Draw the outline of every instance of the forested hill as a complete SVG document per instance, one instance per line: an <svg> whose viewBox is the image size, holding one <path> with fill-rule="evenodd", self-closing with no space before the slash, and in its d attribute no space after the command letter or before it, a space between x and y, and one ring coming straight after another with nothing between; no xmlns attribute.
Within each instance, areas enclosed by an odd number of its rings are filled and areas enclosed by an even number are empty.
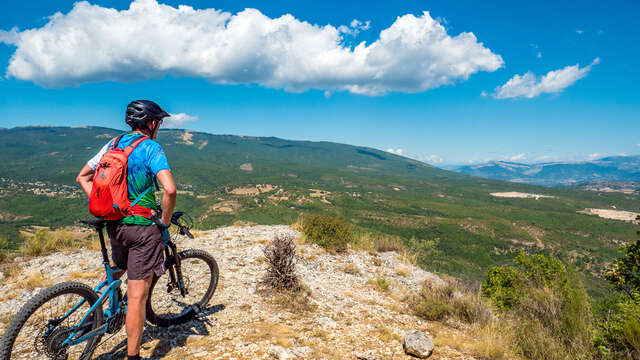
<svg viewBox="0 0 640 360"><path fill-rule="evenodd" d="M166 152L179 189L178 208L190 212L198 227L208 229L240 220L266 224L292 224L302 213L327 213L345 218L360 235L399 237L416 253L423 268L475 280L481 279L491 265L508 263L520 251L553 253L576 264L588 278L592 289L597 289L602 269L616 257L618 246L634 239L636 226L629 222L606 219L577 212L588 208L635 211L640 205L636 195L547 188L479 178L444 170L410 159L375 149L328 142L293 141L276 138L217 135L181 130L162 130L158 140ZM85 200L74 181L77 172L107 141L121 133L117 130L97 127L25 127L0 130L0 230L14 248L20 246L19 231L34 225L56 227L72 225L79 219L89 217ZM508 192L535 194L548 197L500 197L494 194Z"/></svg>

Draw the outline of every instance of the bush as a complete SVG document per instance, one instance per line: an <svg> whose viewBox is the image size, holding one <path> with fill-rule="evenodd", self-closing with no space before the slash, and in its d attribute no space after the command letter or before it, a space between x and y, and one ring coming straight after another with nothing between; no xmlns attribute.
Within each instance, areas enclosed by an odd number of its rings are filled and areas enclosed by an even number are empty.
<svg viewBox="0 0 640 360"><path fill-rule="evenodd" d="M296 246L292 237L280 236L276 236L271 245L265 247L264 254L268 262L267 273L263 281L274 290L287 290L298 291L301 287L296 272Z"/></svg>
<svg viewBox="0 0 640 360"><path fill-rule="evenodd" d="M615 261L605 275L605 277L617 290L626 294L630 297L636 300L640 300L640 239L633 243L623 247L619 250L624 256Z"/></svg>
<svg viewBox="0 0 640 360"><path fill-rule="evenodd" d="M8 253L8 249L9 243L7 238L3 236L0 236L0 262L4 261L6 258Z"/></svg>
<svg viewBox="0 0 640 360"><path fill-rule="evenodd" d="M376 288L380 291L384 292L388 292L390 287L390 283L389 282L386 278L378 276L374 282Z"/></svg>
<svg viewBox="0 0 640 360"><path fill-rule="evenodd" d="M452 319L469 324L478 324L482 326L488 323L492 316L491 310L486 302L473 291L454 281L450 281L442 286L425 283L417 296L412 301L412 307L416 315L427 320L436 321L448 319Z"/></svg>
<svg viewBox="0 0 640 360"><path fill-rule="evenodd" d="M627 358L640 359L640 240L635 241L637 242L621 247L620 252L624 255L615 261L604 276L618 292L600 302L600 318L597 324L596 345L601 354L613 358Z"/></svg>
<svg viewBox="0 0 640 360"><path fill-rule="evenodd" d="M626 358L640 358L640 316L640 304L623 294L607 298L600 303L600 320L597 325L597 329L595 343L599 351L607 357Z"/></svg>
<svg viewBox="0 0 640 360"><path fill-rule="evenodd" d="M302 219L301 229L306 239L321 246L326 249L332 252L341 252L345 250L348 244L353 242L353 237L350 226L342 219L334 216L315 214L305 215Z"/></svg>
<svg viewBox="0 0 640 360"><path fill-rule="evenodd" d="M482 294L491 300L494 306L500 309L509 309L512 307L516 300L520 298L520 283L519 273L512 267L491 267L484 282L482 288Z"/></svg>
<svg viewBox="0 0 640 360"><path fill-rule="evenodd" d="M589 298L579 277L575 271L550 255L527 255L520 253L515 259L516 266L495 267L490 270L482 287L482 294L489 298L495 306L516 316L519 324L516 329L515 344L523 356L532 359L572 359L591 358L593 354L592 339L593 325Z"/></svg>
<svg viewBox="0 0 640 360"><path fill-rule="evenodd" d="M39 256L44 255L73 247L74 240L72 235L69 231L61 230L51 231L47 229L37 230L33 235L24 237L23 244L21 248L21 252L26 255L33 256Z"/></svg>

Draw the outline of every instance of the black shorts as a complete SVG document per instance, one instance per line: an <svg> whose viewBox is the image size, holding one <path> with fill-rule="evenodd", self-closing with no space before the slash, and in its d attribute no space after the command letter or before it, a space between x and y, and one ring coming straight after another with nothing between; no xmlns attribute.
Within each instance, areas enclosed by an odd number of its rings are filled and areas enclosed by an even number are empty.
<svg viewBox="0 0 640 360"><path fill-rule="evenodd" d="M107 232L111 241L112 257L113 261L120 269L127 270L129 280L140 280L145 279L155 273L156 276L160 276L165 273L164 262L164 247L161 232L157 225L132 225L113 223L107 224Z"/></svg>

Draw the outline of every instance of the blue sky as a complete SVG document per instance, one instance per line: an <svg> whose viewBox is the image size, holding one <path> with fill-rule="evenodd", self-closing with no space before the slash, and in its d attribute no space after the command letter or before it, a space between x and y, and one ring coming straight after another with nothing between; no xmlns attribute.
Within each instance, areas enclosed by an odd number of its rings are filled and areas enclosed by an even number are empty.
<svg viewBox="0 0 640 360"><path fill-rule="evenodd" d="M179 124L185 128L219 134L274 136L290 139L332 141L396 151L437 165L508 159L524 162L578 160L605 155L640 153L640 71L637 17L640 7L637 1L546 1L532 2L424 1L310 2L288 1L160 1L172 8L159 6L152 0L139 0L140 23L150 22L146 31L127 30L130 1L90 1L94 6L79 7L70 1L3 2L0 13L0 66L4 76L0 83L0 126L7 127L41 124L73 126L94 125L124 129L123 109L131 99L144 98L155 100L178 119L198 119ZM215 8L224 14L182 12L178 27L163 26L163 17L177 15L180 3L198 10ZM262 29L285 22L289 29L269 37L260 37ZM221 18L224 34L211 27ZM473 33L475 38L460 39L460 33ZM226 49L231 51L223 60L217 55ZM103 20L114 28L98 29ZM354 48L364 41L361 54ZM57 12L62 13L55 19L48 18ZM412 42L412 47L397 43Z"/></svg>

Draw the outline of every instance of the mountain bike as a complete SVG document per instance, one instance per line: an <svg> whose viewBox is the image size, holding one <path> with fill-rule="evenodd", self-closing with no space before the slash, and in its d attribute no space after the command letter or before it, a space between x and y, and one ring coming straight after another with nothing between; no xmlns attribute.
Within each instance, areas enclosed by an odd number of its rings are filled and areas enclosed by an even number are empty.
<svg viewBox="0 0 640 360"><path fill-rule="evenodd" d="M124 324L128 297L121 292L122 281L113 276L121 270L110 264L103 233L107 221L99 219L81 222L94 228L98 232L106 278L93 289L81 282L63 282L44 289L30 299L19 311L6 329L0 345L0 360L30 359L90 359L105 334L117 334ZM206 306L216 290L219 272L215 259L205 251L193 249L178 252L174 240L182 236L193 238L190 229L192 222L183 212L175 212L171 221L179 230L172 238L166 227L161 227L165 249L165 265L168 275L153 278L146 306L147 320L152 324L163 327L184 323L192 319Z"/></svg>

